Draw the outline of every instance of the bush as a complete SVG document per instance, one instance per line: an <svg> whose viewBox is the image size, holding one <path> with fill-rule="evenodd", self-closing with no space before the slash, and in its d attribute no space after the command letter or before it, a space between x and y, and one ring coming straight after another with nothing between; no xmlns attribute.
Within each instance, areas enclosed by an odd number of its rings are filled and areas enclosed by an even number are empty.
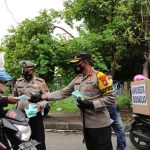
<svg viewBox="0 0 150 150"><path fill-rule="evenodd" d="M125 94L121 94L117 95L117 101L120 109L131 109L131 101L132 103L130 92L129 92Z"/></svg>

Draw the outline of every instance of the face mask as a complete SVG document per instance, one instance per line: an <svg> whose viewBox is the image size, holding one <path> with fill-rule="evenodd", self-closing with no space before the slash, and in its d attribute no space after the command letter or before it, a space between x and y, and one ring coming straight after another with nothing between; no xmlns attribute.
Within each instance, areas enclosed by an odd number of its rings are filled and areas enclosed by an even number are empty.
<svg viewBox="0 0 150 150"><path fill-rule="evenodd" d="M32 74L23 74L23 75L26 81L27 80L28 81L32 79Z"/></svg>
<svg viewBox="0 0 150 150"><path fill-rule="evenodd" d="M2 83L0 83L0 93L3 94L5 90L6 86L6 84Z"/></svg>
<svg viewBox="0 0 150 150"><path fill-rule="evenodd" d="M111 79L109 79L111 84L113 84L113 80Z"/></svg>
<svg viewBox="0 0 150 150"><path fill-rule="evenodd" d="M81 65L82 63L78 65L74 65L74 69L75 73L80 74L82 73L85 67L84 67Z"/></svg>

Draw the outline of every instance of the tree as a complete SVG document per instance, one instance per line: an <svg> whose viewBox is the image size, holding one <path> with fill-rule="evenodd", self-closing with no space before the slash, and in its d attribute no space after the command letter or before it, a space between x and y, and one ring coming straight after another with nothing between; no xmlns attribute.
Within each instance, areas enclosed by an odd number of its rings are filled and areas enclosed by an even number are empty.
<svg viewBox="0 0 150 150"><path fill-rule="evenodd" d="M50 26L49 27L49 23L55 23L56 21L55 17L57 16L57 15L54 10L50 10L50 12L49 12L45 10L39 13L41 14L32 20L26 19L21 23L16 28L12 27L9 30L10 34L6 36L2 44L6 48L5 53L6 51L5 60L5 66L4 66L8 73L10 73L15 80L21 76L21 69L18 63L21 60L27 60L31 61L36 64L37 64L36 69L37 70L36 74L42 78L44 78L47 82L51 83L54 77L54 69L55 65L57 62L55 50L56 50L57 45L59 45L57 41L53 38L51 34L52 30Z"/></svg>
<svg viewBox="0 0 150 150"><path fill-rule="evenodd" d="M118 74L118 77L122 77L123 81L125 79L132 78L134 74L139 73L143 70L145 75L147 75L149 66L145 70L141 66L139 69L139 65L142 66L145 54L149 51L149 26L148 22L150 13L149 12L150 2L147 0L128 0L120 1L110 0L106 1L102 0L66 0L64 3L65 8L63 14L63 18L64 16L66 22L72 26L73 20L79 21L83 21L83 25L77 27L79 32L82 37L83 33L89 34L93 33L102 38L99 41L99 47L96 51L104 58L105 63L112 72ZM135 58L139 62L133 63ZM133 70L128 68L133 66ZM127 59L127 62L123 61ZM126 65L123 64L126 63ZM128 74L127 72L128 69ZM124 74L125 71L125 76ZM149 60L148 63L149 64Z"/></svg>
<svg viewBox="0 0 150 150"><path fill-rule="evenodd" d="M92 39L90 35L86 38L67 38L64 36L60 35L59 38L53 37L52 34L54 29L51 25L56 22L59 17L59 13L53 10L49 11L45 10L39 13L41 14L34 19L30 20L26 19L15 28L13 27L8 31L12 34L6 36L2 45L6 47L5 52L6 52L5 59L5 68L7 72L11 74L14 79L21 77L21 69L18 63L21 60L27 60L37 64L36 69L36 75L42 78L44 78L49 85L52 85L52 82L55 82L54 79L57 74L61 75L63 81L65 85L71 81L75 75L73 70L73 66L69 62L74 56L77 52L84 51L88 51L86 52L92 51L93 53L94 64L99 68L99 67L107 69L106 65L103 62L103 58L94 50L98 48L96 42L100 37L96 37L93 33ZM56 75L55 73L55 67L59 67Z"/></svg>

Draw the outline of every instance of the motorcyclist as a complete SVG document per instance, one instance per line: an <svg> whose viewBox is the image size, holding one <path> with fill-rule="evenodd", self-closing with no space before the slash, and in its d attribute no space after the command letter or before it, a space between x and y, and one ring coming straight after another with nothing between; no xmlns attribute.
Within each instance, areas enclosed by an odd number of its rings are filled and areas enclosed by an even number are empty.
<svg viewBox="0 0 150 150"><path fill-rule="evenodd" d="M12 80L12 77L8 74L5 72L1 70L0 69L0 116L1 118L4 117L8 110L4 110L3 107L7 107L8 103L10 104L14 104L18 102L19 99L13 96L9 96L7 97L1 96L4 92L6 87L6 84L7 82Z"/></svg>

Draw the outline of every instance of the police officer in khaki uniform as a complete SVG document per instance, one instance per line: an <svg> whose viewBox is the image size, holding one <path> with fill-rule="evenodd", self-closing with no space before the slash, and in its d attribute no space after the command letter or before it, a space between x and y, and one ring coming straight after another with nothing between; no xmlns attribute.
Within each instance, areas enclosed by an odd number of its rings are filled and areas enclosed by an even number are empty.
<svg viewBox="0 0 150 150"><path fill-rule="evenodd" d="M113 89L109 80L106 76L106 75L101 72L96 71L92 66L92 62L91 55L87 53L78 53L75 57L75 58L70 62L73 63L75 73L77 73L78 74L76 78L72 80L72 82L66 87L61 90L41 95L35 95L30 97L34 101L38 101L42 99L46 99L49 101L56 100L60 100L70 96L74 90L79 90L83 97L83 99L82 100L78 100L78 106L81 112L81 114L83 122L83 129L84 137L87 149L90 150L112 150L111 133L111 125L109 113L106 108L106 106L112 105L115 101L115 97Z"/></svg>
<svg viewBox="0 0 150 150"><path fill-rule="evenodd" d="M49 90L44 80L35 76L34 77L35 72L35 68L34 70L35 64L25 60L23 60L18 63L22 66L22 72L23 78L21 78L17 79L17 80L14 87L14 96L18 96L25 95L29 97L36 94L44 94L49 93ZM41 101L36 104L36 107L38 110L37 116L30 118L29 123L32 131L31 138L37 140L40 144L36 146L37 150L46 150L45 141L45 136L44 129L43 118L42 116L44 111L44 107L46 107L48 103L47 101ZM25 112L24 109L27 108L28 108L29 102L27 98L26 100L22 100L18 102L18 108Z"/></svg>

